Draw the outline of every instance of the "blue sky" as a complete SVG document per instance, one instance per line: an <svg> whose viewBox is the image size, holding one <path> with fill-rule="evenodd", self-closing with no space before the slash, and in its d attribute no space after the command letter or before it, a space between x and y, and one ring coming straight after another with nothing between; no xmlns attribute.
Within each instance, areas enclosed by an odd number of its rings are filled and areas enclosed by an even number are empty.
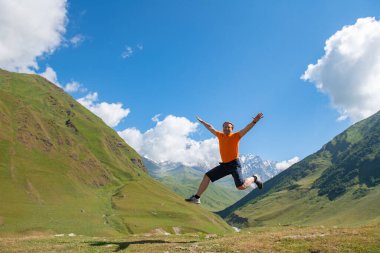
<svg viewBox="0 0 380 253"><path fill-rule="evenodd" d="M180 138L161 140L167 143L174 139L173 150L184 141L187 148L192 145L206 147L192 150L190 157L199 156L200 152L216 148L211 134L201 126L196 124L196 115L220 129L225 119L234 122L237 130L243 128L259 112L264 112L264 118L240 143L240 153L254 153L265 159L284 161L297 156L301 159L314 152L353 123L380 109L379 103L371 103L370 110L356 101L364 98L348 97L360 87L371 87L380 92L377 67L365 73L355 74L353 79L362 79L363 75L374 76L369 84L355 83L348 87L345 97L338 92L345 88L334 84L348 82L333 70L337 62L348 61L342 54L328 54L326 41L337 33L336 40L331 40L331 52L336 52L345 42L339 31L346 27L353 27L345 32L352 43L345 45L354 51L357 37L366 39L371 33L350 37L372 25L376 31L380 15L380 2L375 0L351 1L307 1L303 0L283 1L200 1L196 0L134 1L71 1L57 0L54 8L39 0L40 6L33 12L29 11L24 19L17 21L14 14L7 22L0 20L0 30L9 27L10 22L22 23L40 13L45 19L41 26L52 20L52 27L61 27L49 32L60 35L54 42L43 42L41 48L29 53L29 62L20 57L8 58L0 55L0 67L14 71L39 73L62 87L68 84L76 84L69 94L92 109L102 110L101 103L114 105L115 111L104 111L98 115L123 113L112 126L121 133L126 129L133 129L123 136L136 146L139 152L161 152L159 147L156 151L143 149L140 145L149 145L149 139L178 130ZM338 69L350 72L368 64L367 57L377 51L375 44L365 44L367 49L360 59L362 65ZM326 61L309 72L309 76L301 79L310 64L316 64L325 56ZM46 18L47 10L54 10L62 14ZM0 43L7 43L7 36L0 36ZM358 19L366 19L361 27ZM206 139L210 141L212 148L205 144ZM24 1L14 1L23 6ZM84 99L90 94L94 99ZM167 130L157 130L159 125ZM160 158L179 156L174 154ZM26 46L21 44L19 52ZM171 152L167 146L164 152ZM0 5L8 5L3 0Z"/></svg>

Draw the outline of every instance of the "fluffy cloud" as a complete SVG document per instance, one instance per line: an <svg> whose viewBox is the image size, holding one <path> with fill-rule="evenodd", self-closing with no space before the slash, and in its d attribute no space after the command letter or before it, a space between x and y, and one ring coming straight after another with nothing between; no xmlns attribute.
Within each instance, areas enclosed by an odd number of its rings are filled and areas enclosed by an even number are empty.
<svg viewBox="0 0 380 253"><path fill-rule="evenodd" d="M276 163L275 167L280 170L284 170L288 168L294 164L300 161L300 158L296 156L295 157L289 160L284 161Z"/></svg>
<svg viewBox="0 0 380 253"><path fill-rule="evenodd" d="M84 42L85 38L83 35L79 34L78 34L74 36L69 40L70 44L74 47L77 47Z"/></svg>
<svg viewBox="0 0 380 253"><path fill-rule="evenodd" d="M67 84L66 85L64 89L67 92L74 92L83 91L87 90L85 88L81 88L82 86L81 84L75 81L73 81Z"/></svg>
<svg viewBox="0 0 380 253"><path fill-rule="evenodd" d="M80 103L92 112L102 119L105 123L111 127L115 127L120 123L123 118L127 117L130 112L130 108L124 109L122 103L105 103L107 102L96 103L98 100L98 95L95 91L94 93L90 93L86 96L77 100Z"/></svg>
<svg viewBox="0 0 380 253"><path fill-rule="evenodd" d="M129 128L117 133L140 154L156 162L176 162L191 166L200 166L208 169L217 165L220 159L219 150L219 146L217 138L212 138L201 141L197 141L191 138L191 135L198 131L199 123L194 123L183 117L178 117L171 115L165 117L161 122L158 115L153 116L152 121L156 123L155 127L148 130L144 133L135 128ZM297 156L289 160L276 163L275 168L284 170L301 160Z"/></svg>
<svg viewBox="0 0 380 253"><path fill-rule="evenodd" d="M45 78L59 87L63 87L59 84L56 72L51 67L47 67L45 70L45 72L39 73L39 75Z"/></svg>
<svg viewBox="0 0 380 253"><path fill-rule="evenodd" d="M51 54L60 45L63 40L63 35L65 31L65 26L67 22L66 11L67 5L66 0L35 0L31 1L27 0L0 0L0 67L12 71L29 72L29 69L38 69L37 58L47 54Z"/></svg>
<svg viewBox="0 0 380 253"><path fill-rule="evenodd" d="M86 92L87 90L86 88L82 87L83 86L79 83L75 81L74 81L67 83L63 88L67 93L82 92Z"/></svg>
<svg viewBox="0 0 380 253"><path fill-rule="evenodd" d="M209 168L215 166L219 160L219 155L218 142L216 138L213 138L201 141L196 141L191 138L191 134L197 131L198 123L194 123L183 117L178 117L171 115L167 116L164 120L160 121L157 114L152 120L156 123L155 127L148 130L144 133L135 128L130 128L120 132L118 132L121 137L138 152L142 155L151 159L157 162L171 161L172 162L180 162L186 165L193 166L204 166Z"/></svg>
<svg viewBox="0 0 380 253"><path fill-rule="evenodd" d="M141 153L143 148L144 138L143 134L137 129L135 128L129 128L117 133L125 140L125 141L137 151ZM151 155L143 154L146 156L152 157L151 156Z"/></svg>
<svg viewBox="0 0 380 253"><path fill-rule="evenodd" d="M310 64L304 74L301 78L315 83L316 87L321 91L329 96L333 107L336 108L341 115L338 120L342 120L349 118L354 122L358 121L371 115L380 109L380 22L373 18L359 18L354 25L344 27L328 39L325 46L325 55L318 60L316 64Z"/></svg>
<svg viewBox="0 0 380 253"><path fill-rule="evenodd" d="M36 73L39 67L37 62L38 58L48 54L52 54L60 45L65 43L63 36L67 19L67 0L37 0L33 1L23 0L14 0L10 1L4 0L0 0L0 67L12 71L39 74L59 87L63 88L67 92L75 92L79 91L84 92L85 90L80 83L73 81L65 85L61 85L58 80L57 75L53 68L48 66L43 73ZM84 41L84 36L80 35L76 35L68 41L75 47Z"/></svg>
<svg viewBox="0 0 380 253"><path fill-rule="evenodd" d="M58 82L57 73L51 67L47 67L45 70L45 72L39 73L38 74L43 77L45 78L59 87L70 93L75 92L85 92L88 90L87 89L83 87L83 85L76 81L73 81L63 86ZM32 71L30 71L30 73L35 73Z"/></svg>

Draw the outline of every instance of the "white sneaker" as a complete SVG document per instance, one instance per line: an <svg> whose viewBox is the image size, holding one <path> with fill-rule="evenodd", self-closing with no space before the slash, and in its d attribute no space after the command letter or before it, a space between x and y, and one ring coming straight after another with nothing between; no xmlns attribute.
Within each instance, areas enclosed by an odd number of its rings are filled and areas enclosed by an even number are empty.
<svg viewBox="0 0 380 253"><path fill-rule="evenodd" d="M185 199L185 201L190 202L196 204L201 204L200 197L198 200L195 196L194 194L193 196L189 197L191 198Z"/></svg>

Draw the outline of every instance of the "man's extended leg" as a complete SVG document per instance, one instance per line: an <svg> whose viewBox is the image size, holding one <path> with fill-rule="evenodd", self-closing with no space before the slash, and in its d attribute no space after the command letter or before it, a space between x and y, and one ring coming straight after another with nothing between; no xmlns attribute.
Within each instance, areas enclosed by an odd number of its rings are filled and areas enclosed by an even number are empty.
<svg viewBox="0 0 380 253"><path fill-rule="evenodd" d="M202 203L200 201L200 197L204 192L207 188L209 184L210 180L210 178L205 174L200 184L197 192L196 195L194 195L187 199L185 199L186 201L198 204Z"/></svg>
<svg viewBox="0 0 380 253"><path fill-rule="evenodd" d="M196 195L200 197L204 192L207 188L210 182L210 178L205 174L200 184L197 192Z"/></svg>
<svg viewBox="0 0 380 253"><path fill-rule="evenodd" d="M204 176L199 186L197 193L189 198L184 200L193 203L200 204L200 197L204 192L207 188L210 182L214 182L230 174L229 170L226 169L225 165L221 164L220 164L207 172Z"/></svg>

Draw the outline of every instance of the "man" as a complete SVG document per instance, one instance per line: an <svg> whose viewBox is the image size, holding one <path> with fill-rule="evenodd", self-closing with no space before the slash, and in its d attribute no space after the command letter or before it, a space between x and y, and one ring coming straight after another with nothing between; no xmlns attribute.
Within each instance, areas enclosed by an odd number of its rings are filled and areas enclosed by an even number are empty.
<svg viewBox="0 0 380 253"><path fill-rule="evenodd" d="M185 200L192 203L199 204L201 203L200 198L203 193L207 188L210 181L214 182L228 175L232 175L237 189L244 190L255 183L259 189L262 189L263 183L254 175L245 179L242 177L241 165L237 155L239 155L238 150L240 140L247 132L251 130L258 121L263 118L263 114L259 113L246 127L238 132L233 133L234 125L230 122L224 122L223 127L223 132L216 131L213 126L207 123L198 117L197 116L198 121L204 125L210 132L218 138L219 144L219 149L222 161L219 165L209 171L205 174L196 194Z"/></svg>

